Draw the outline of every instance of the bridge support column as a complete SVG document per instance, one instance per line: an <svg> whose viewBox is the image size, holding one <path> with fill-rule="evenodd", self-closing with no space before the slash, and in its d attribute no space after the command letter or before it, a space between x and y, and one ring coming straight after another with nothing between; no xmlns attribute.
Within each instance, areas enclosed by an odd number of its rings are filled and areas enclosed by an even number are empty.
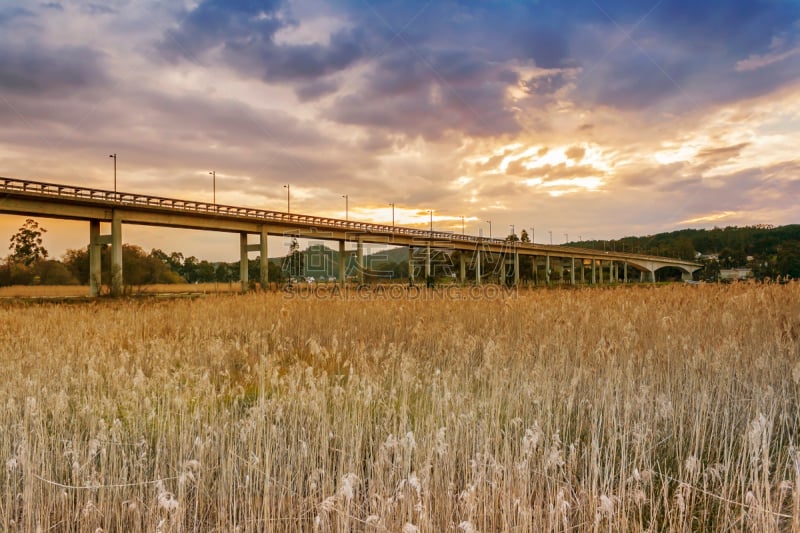
<svg viewBox="0 0 800 533"><path fill-rule="evenodd" d="M339 284L343 287L346 281L346 255L345 244L346 244L344 240L339 240L339 254L338 261L339 265L338 272L338 278Z"/></svg>
<svg viewBox="0 0 800 533"><path fill-rule="evenodd" d="M545 281L546 285L550 285L550 258L549 254L545 256Z"/></svg>
<svg viewBox="0 0 800 533"><path fill-rule="evenodd" d="M592 285L596 284L596 266L597 260L593 259L591 261L591 283Z"/></svg>
<svg viewBox="0 0 800 533"><path fill-rule="evenodd" d="M413 247L409 245L408 250L408 271L409 283L413 286L415 279L415 268L413 256Z"/></svg>
<svg viewBox="0 0 800 533"><path fill-rule="evenodd" d="M99 297L101 285L101 254L100 229L100 220L90 220L90 234L89 257L89 273L90 297Z"/></svg>
<svg viewBox="0 0 800 533"><path fill-rule="evenodd" d="M427 245L427 248L425 260L425 270L426 284L428 281L428 279L431 275L431 246L430 241Z"/></svg>
<svg viewBox="0 0 800 533"><path fill-rule="evenodd" d="M260 246L260 284L262 290L267 290L269 283L269 272L268 268L269 264L268 251L268 232L266 227L262 225L259 244Z"/></svg>
<svg viewBox="0 0 800 533"><path fill-rule="evenodd" d="M627 262L624 262L623 265L623 281L626 285L628 282L628 266Z"/></svg>
<svg viewBox="0 0 800 533"><path fill-rule="evenodd" d="M122 242L122 226L120 217L115 210L112 214L111 235L111 295L116 297L122 295L123 291L123 265Z"/></svg>
<svg viewBox="0 0 800 533"><path fill-rule="evenodd" d="M466 283L466 259L463 251L459 251L460 269L460 282L462 286Z"/></svg>
<svg viewBox="0 0 800 533"><path fill-rule="evenodd" d="M357 261L358 277L358 281L359 285L364 285L364 267L363 246L363 242L360 238L357 242Z"/></svg>
<svg viewBox="0 0 800 533"><path fill-rule="evenodd" d="M241 292L244 293L247 291L249 281L248 278L248 238L247 233L243 232L240 235L240 272Z"/></svg>
<svg viewBox="0 0 800 533"><path fill-rule="evenodd" d="M582 284L585 284L585 268L584 259L580 259L580 280Z"/></svg>
<svg viewBox="0 0 800 533"><path fill-rule="evenodd" d="M481 285L481 250L478 248L475 255L475 277L476 285Z"/></svg>
<svg viewBox="0 0 800 533"><path fill-rule="evenodd" d="M520 263L519 252L515 251L513 259L514 279L514 286L518 288L520 281Z"/></svg>
<svg viewBox="0 0 800 533"><path fill-rule="evenodd" d="M533 282L533 285L536 286L538 282L537 262L537 258L534 254L534 256L531 256L531 274Z"/></svg>
<svg viewBox="0 0 800 533"><path fill-rule="evenodd" d="M652 283L656 283L655 270L651 270L650 273L650 280Z"/></svg>
<svg viewBox="0 0 800 533"><path fill-rule="evenodd" d="M572 286L574 286L576 281L575 276L575 258L573 257L571 258L570 277L570 282Z"/></svg>

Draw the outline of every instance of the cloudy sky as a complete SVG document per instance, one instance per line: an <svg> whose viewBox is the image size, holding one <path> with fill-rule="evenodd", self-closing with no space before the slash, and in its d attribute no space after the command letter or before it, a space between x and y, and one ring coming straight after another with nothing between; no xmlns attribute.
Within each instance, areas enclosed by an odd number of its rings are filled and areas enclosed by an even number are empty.
<svg viewBox="0 0 800 533"><path fill-rule="evenodd" d="M0 176L108 188L114 186L111 153L118 153L119 190L209 201L212 195L211 170L216 170L218 203L286 210L286 183L291 185L292 211L344 217L346 193L352 219L392 222L390 203L395 202L397 223L428 225L427 209L435 209L434 228L460 231L464 215L467 233L487 232L491 219L494 237L534 226L537 243L582 238L607 239L690 227L799 223L800 161L800 2L793 0L528 0L524 1L242 0L157 1L153 0L59 1L0 0ZM235 259L236 237L126 227L125 240L145 246L179 250L213 259ZM52 254L84 245L89 231L83 224L45 221ZM22 219L0 215L0 235L11 235Z"/></svg>

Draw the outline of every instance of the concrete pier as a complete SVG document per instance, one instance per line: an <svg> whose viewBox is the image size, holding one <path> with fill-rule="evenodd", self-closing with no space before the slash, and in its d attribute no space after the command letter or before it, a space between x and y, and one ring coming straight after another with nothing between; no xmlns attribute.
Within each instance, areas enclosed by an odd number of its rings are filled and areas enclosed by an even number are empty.
<svg viewBox="0 0 800 533"><path fill-rule="evenodd" d="M262 226L260 234L259 248L260 262L260 285L262 290L266 290L269 285L269 273L268 242L268 231L266 226Z"/></svg>
<svg viewBox="0 0 800 533"><path fill-rule="evenodd" d="M112 215L111 232L111 296L121 296L123 293L123 265L122 242L122 221L117 211L114 211Z"/></svg>
<svg viewBox="0 0 800 533"><path fill-rule="evenodd" d="M240 235L240 272L241 292L244 293L247 291L249 282L248 277L248 234L243 231Z"/></svg>

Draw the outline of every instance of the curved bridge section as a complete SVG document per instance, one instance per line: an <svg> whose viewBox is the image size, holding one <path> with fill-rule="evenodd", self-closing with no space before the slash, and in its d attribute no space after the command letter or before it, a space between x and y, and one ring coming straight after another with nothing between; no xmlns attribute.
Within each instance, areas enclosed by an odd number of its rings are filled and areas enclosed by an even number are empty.
<svg viewBox="0 0 800 533"><path fill-rule="evenodd" d="M339 282L345 282L345 243L356 242L356 271L361 282L366 269L363 260L363 243L408 247L410 264L423 263L426 277L432 274L432 249L458 251L460 280L465 283L468 263L474 273L475 284L487 276L482 270L487 256L502 258L494 264L501 264L515 285L520 281L520 256L531 257L530 263L537 279L541 270L544 283L550 283L552 274L572 284L579 283L628 282L628 266L638 269L642 282L646 276L654 282L656 270L666 267L679 268L686 277L703 265L693 262L663 257L570 247L515 242L439 231L345 220L316 216L88 188L78 186L0 178L0 213L89 221L90 267L90 293L97 296L100 286L100 246L111 244L112 268L112 294L122 294L122 225L132 224L238 233L241 262L240 277L244 291L248 285L247 259L249 252L259 252L261 259L260 283L267 284L268 235L278 235L339 241ZM101 235L100 222L111 223L111 234ZM249 244L250 235L258 236L258 244ZM415 269L410 268L412 283Z"/></svg>

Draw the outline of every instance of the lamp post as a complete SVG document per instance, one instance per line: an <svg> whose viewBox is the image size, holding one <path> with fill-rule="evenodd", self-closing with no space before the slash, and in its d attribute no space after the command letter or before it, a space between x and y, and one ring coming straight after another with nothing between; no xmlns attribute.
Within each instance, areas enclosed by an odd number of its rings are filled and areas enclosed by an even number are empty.
<svg viewBox="0 0 800 533"><path fill-rule="evenodd" d="M349 196L347 195L342 195L342 199L343 197L345 199L346 207L346 221L349 221Z"/></svg>
<svg viewBox="0 0 800 533"><path fill-rule="evenodd" d="M433 210L428 210L430 217L430 233L432 237L433 229Z"/></svg>
<svg viewBox="0 0 800 533"><path fill-rule="evenodd" d="M490 241L492 238L492 221L490 220L486 220L486 221L489 225L489 234Z"/></svg>
<svg viewBox="0 0 800 533"><path fill-rule="evenodd" d="M213 170L208 173L213 176L212 177L213 200L212 204L216 205L216 182L215 171Z"/></svg>
<svg viewBox="0 0 800 533"><path fill-rule="evenodd" d="M531 229L531 243L534 244L535 244L535 227L532 226Z"/></svg>
<svg viewBox="0 0 800 533"><path fill-rule="evenodd" d="M565 243L566 245L569 241L568 233L563 234L565 235Z"/></svg>
<svg viewBox="0 0 800 533"><path fill-rule="evenodd" d="M394 233L395 223L395 203L391 203L389 204L392 208L392 229Z"/></svg>
<svg viewBox="0 0 800 533"><path fill-rule="evenodd" d="M514 224L510 224L509 226L511 230L511 235L514 235L515 237L515 226Z"/></svg>
<svg viewBox="0 0 800 533"><path fill-rule="evenodd" d="M462 236L465 235L465 218L462 214L461 218L462 224Z"/></svg>
<svg viewBox="0 0 800 533"><path fill-rule="evenodd" d="M552 231L550 230L548 230L550 241L550 245L552 245Z"/></svg>
<svg viewBox="0 0 800 533"><path fill-rule="evenodd" d="M287 189L287 213L290 213L290 184L283 185L283 187Z"/></svg>
<svg viewBox="0 0 800 533"><path fill-rule="evenodd" d="M114 153L108 156L114 160L113 166L114 170L114 192L116 196L117 188L117 155L118 154Z"/></svg>

